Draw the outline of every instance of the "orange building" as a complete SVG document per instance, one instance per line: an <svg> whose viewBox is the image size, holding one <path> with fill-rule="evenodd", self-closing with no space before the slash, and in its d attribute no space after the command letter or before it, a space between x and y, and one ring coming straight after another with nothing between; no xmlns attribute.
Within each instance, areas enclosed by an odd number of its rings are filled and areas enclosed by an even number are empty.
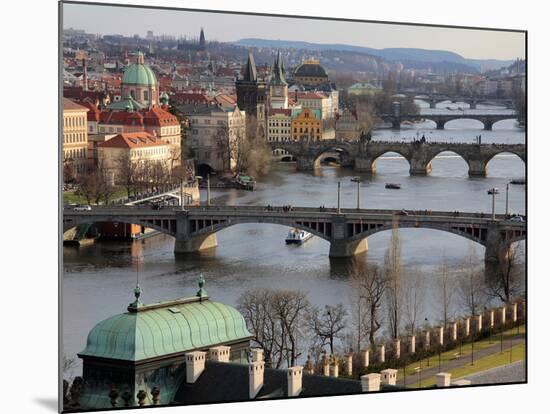
<svg viewBox="0 0 550 414"><path fill-rule="evenodd" d="M314 111L308 108L304 108L299 113L299 114L292 119L292 141L298 141L304 139L308 139L317 141L321 139L322 135L322 124L321 117L316 115L321 111Z"/></svg>

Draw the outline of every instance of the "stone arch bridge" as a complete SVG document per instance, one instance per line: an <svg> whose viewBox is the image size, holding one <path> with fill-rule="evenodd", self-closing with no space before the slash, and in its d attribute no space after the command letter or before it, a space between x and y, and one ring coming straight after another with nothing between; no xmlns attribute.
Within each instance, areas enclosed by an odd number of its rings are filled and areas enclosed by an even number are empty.
<svg viewBox="0 0 550 414"><path fill-rule="evenodd" d="M445 124L450 121L460 119L470 119L477 120L483 123L484 130L492 130L494 124L499 121L506 120L516 120L518 116L514 113L502 114L485 114L463 113L458 111L458 113L452 114L434 114L424 113L413 115L379 115L383 122L391 124L393 129L400 129L403 121L414 122L424 120L430 120L436 122L436 128L440 130L445 129Z"/></svg>
<svg viewBox="0 0 550 414"><path fill-rule="evenodd" d="M95 207L90 211L65 211L63 215L63 232L81 223L108 222L120 222L136 224L155 229L176 238L175 253L190 253L217 246L216 233L221 230L237 224L246 223L269 223L302 229L330 242L330 257L349 257L368 250L367 237L381 231L390 230L395 223L401 228L423 228L444 231L464 237L486 247L485 258L487 262L499 262L506 254L512 243L526 238L526 223L507 220L501 215L497 215L494 220L487 214L445 212L441 211L433 211L428 214L418 211L411 211L406 215L398 215L394 210L352 209L339 210L302 207L293 208L289 211L279 207L245 206L196 206L184 211L175 209L157 210L140 207Z"/></svg>
<svg viewBox="0 0 550 414"><path fill-rule="evenodd" d="M328 152L339 152L342 166L352 168L359 172L376 173L376 162L378 158L389 152L394 152L400 154L408 161L411 175L428 175L431 171L431 162L440 152L451 151L463 158L468 165L469 175L475 177L485 177L487 165L494 156L504 152L515 154L526 163L526 148L524 144L478 144L459 143L417 142L413 143L393 141L353 141L322 140L318 141L282 142L270 142L272 150L281 149L292 155L296 160L297 170L302 171L310 171L319 167L322 155Z"/></svg>

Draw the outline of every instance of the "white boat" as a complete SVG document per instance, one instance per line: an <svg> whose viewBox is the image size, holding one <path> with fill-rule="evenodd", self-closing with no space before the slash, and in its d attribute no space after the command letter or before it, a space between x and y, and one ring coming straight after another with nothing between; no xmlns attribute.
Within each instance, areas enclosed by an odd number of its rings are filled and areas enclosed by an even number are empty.
<svg viewBox="0 0 550 414"><path fill-rule="evenodd" d="M313 236L312 234L303 230L300 230L295 228L290 230L285 240L287 245L288 244L296 244L300 245L304 243L308 240Z"/></svg>

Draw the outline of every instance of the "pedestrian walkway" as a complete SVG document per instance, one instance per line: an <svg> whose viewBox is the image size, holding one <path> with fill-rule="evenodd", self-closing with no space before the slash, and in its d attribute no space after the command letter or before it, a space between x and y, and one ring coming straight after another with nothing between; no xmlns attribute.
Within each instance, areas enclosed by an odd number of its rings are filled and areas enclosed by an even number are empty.
<svg viewBox="0 0 550 414"><path fill-rule="evenodd" d="M460 367L469 366L472 360L470 351L468 353L468 344L462 347L462 354L459 358L448 361L442 362L440 369L437 355L430 357L430 367L426 366L424 360L422 365L420 375L407 375L404 382L402 374L398 379L397 384L403 386L414 388L419 386L419 380L420 378L423 382L433 377L440 372L449 372ZM474 366L475 369L475 361L488 356L500 353L502 348L503 353L509 352L510 348L518 345L525 344L525 337L522 335L509 340L504 341L501 348L500 342L497 342L493 345L479 350L475 350L473 354ZM418 366L421 366L419 361Z"/></svg>
<svg viewBox="0 0 550 414"><path fill-rule="evenodd" d="M462 379L470 380L472 385L492 384L516 382L522 382L526 380L526 373L525 360L502 366L463 377Z"/></svg>

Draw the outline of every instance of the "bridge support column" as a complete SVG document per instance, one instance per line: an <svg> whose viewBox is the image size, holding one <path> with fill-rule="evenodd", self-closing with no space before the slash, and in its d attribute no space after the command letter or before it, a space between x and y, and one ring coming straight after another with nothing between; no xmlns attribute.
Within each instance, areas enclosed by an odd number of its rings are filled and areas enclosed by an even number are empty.
<svg viewBox="0 0 550 414"><path fill-rule="evenodd" d="M427 163L426 160L413 158L409 160L410 166L410 175L418 175L423 176L428 175L431 171L431 163Z"/></svg>
<svg viewBox="0 0 550 414"><path fill-rule="evenodd" d="M430 100L429 105L430 109L435 109L436 107L437 102L434 100Z"/></svg>
<svg viewBox="0 0 550 414"><path fill-rule="evenodd" d="M399 130L401 129L401 119L399 118L392 120L392 129Z"/></svg>
<svg viewBox="0 0 550 414"><path fill-rule="evenodd" d="M203 250L212 248L217 246L217 241L216 234L214 233L191 236L191 230L187 211L178 211L176 214L176 222L177 228L176 239L174 247L174 252L177 254L183 254L197 252Z"/></svg>
<svg viewBox="0 0 550 414"><path fill-rule="evenodd" d="M468 162L469 168L468 173L470 177L485 177L486 175L486 163L482 160L468 160Z"/></svg>
<svg viewBox="0 0 550 414"><path fill-rule="evenodd" d="M305 157L296 157L296 167L297 171L313 171L315 168L315 161L313 158Z"/></svg>
<svg viewBox="0 0 550 414"><path fill-rule="evenodd" d="M349 242L344 239L338 240L332 240L330 244L330 248L329 255L332 258L340 258L351 257L357 254L363 253L368 251L368 243L366 238L361 240Z"/></svg>
<svg viewBox="0 0 550 414"><path fill-rule="evenodd" d="M493 128L493 122L489 121L484 121L484 130L491 131Z"/></svg>
<svg viewBox="0 0 550 414"><path fill-rule="evenodd" d="M473 101L471 103L470 101L469 108L472 109L477 109L477 102Z"/></svg>
<svg viewBox="0 0 550 414"><path fill-rule="evenodd" d="M376 164L372 158L370 157L356 157L354 161L354 170L358 172L368 173L372 174L376 172Z"/></svg>
<svg viewBox="0 0 550 414"><path fill-rule="evenodd" d="M440 130L444 130L445 122L446 124L447 120L440 120L436 121L436 129Z"/></svg>
<svg viewBox="0 0 550 414"><path fill-rule="evenodd" d="M181 238L183 239L176 238L174 249L175 254L183 254L192 253L204 250L213 248L217 246L217 242L216 233L211 234L202 236L197 236L190 238Z"/></svg>

